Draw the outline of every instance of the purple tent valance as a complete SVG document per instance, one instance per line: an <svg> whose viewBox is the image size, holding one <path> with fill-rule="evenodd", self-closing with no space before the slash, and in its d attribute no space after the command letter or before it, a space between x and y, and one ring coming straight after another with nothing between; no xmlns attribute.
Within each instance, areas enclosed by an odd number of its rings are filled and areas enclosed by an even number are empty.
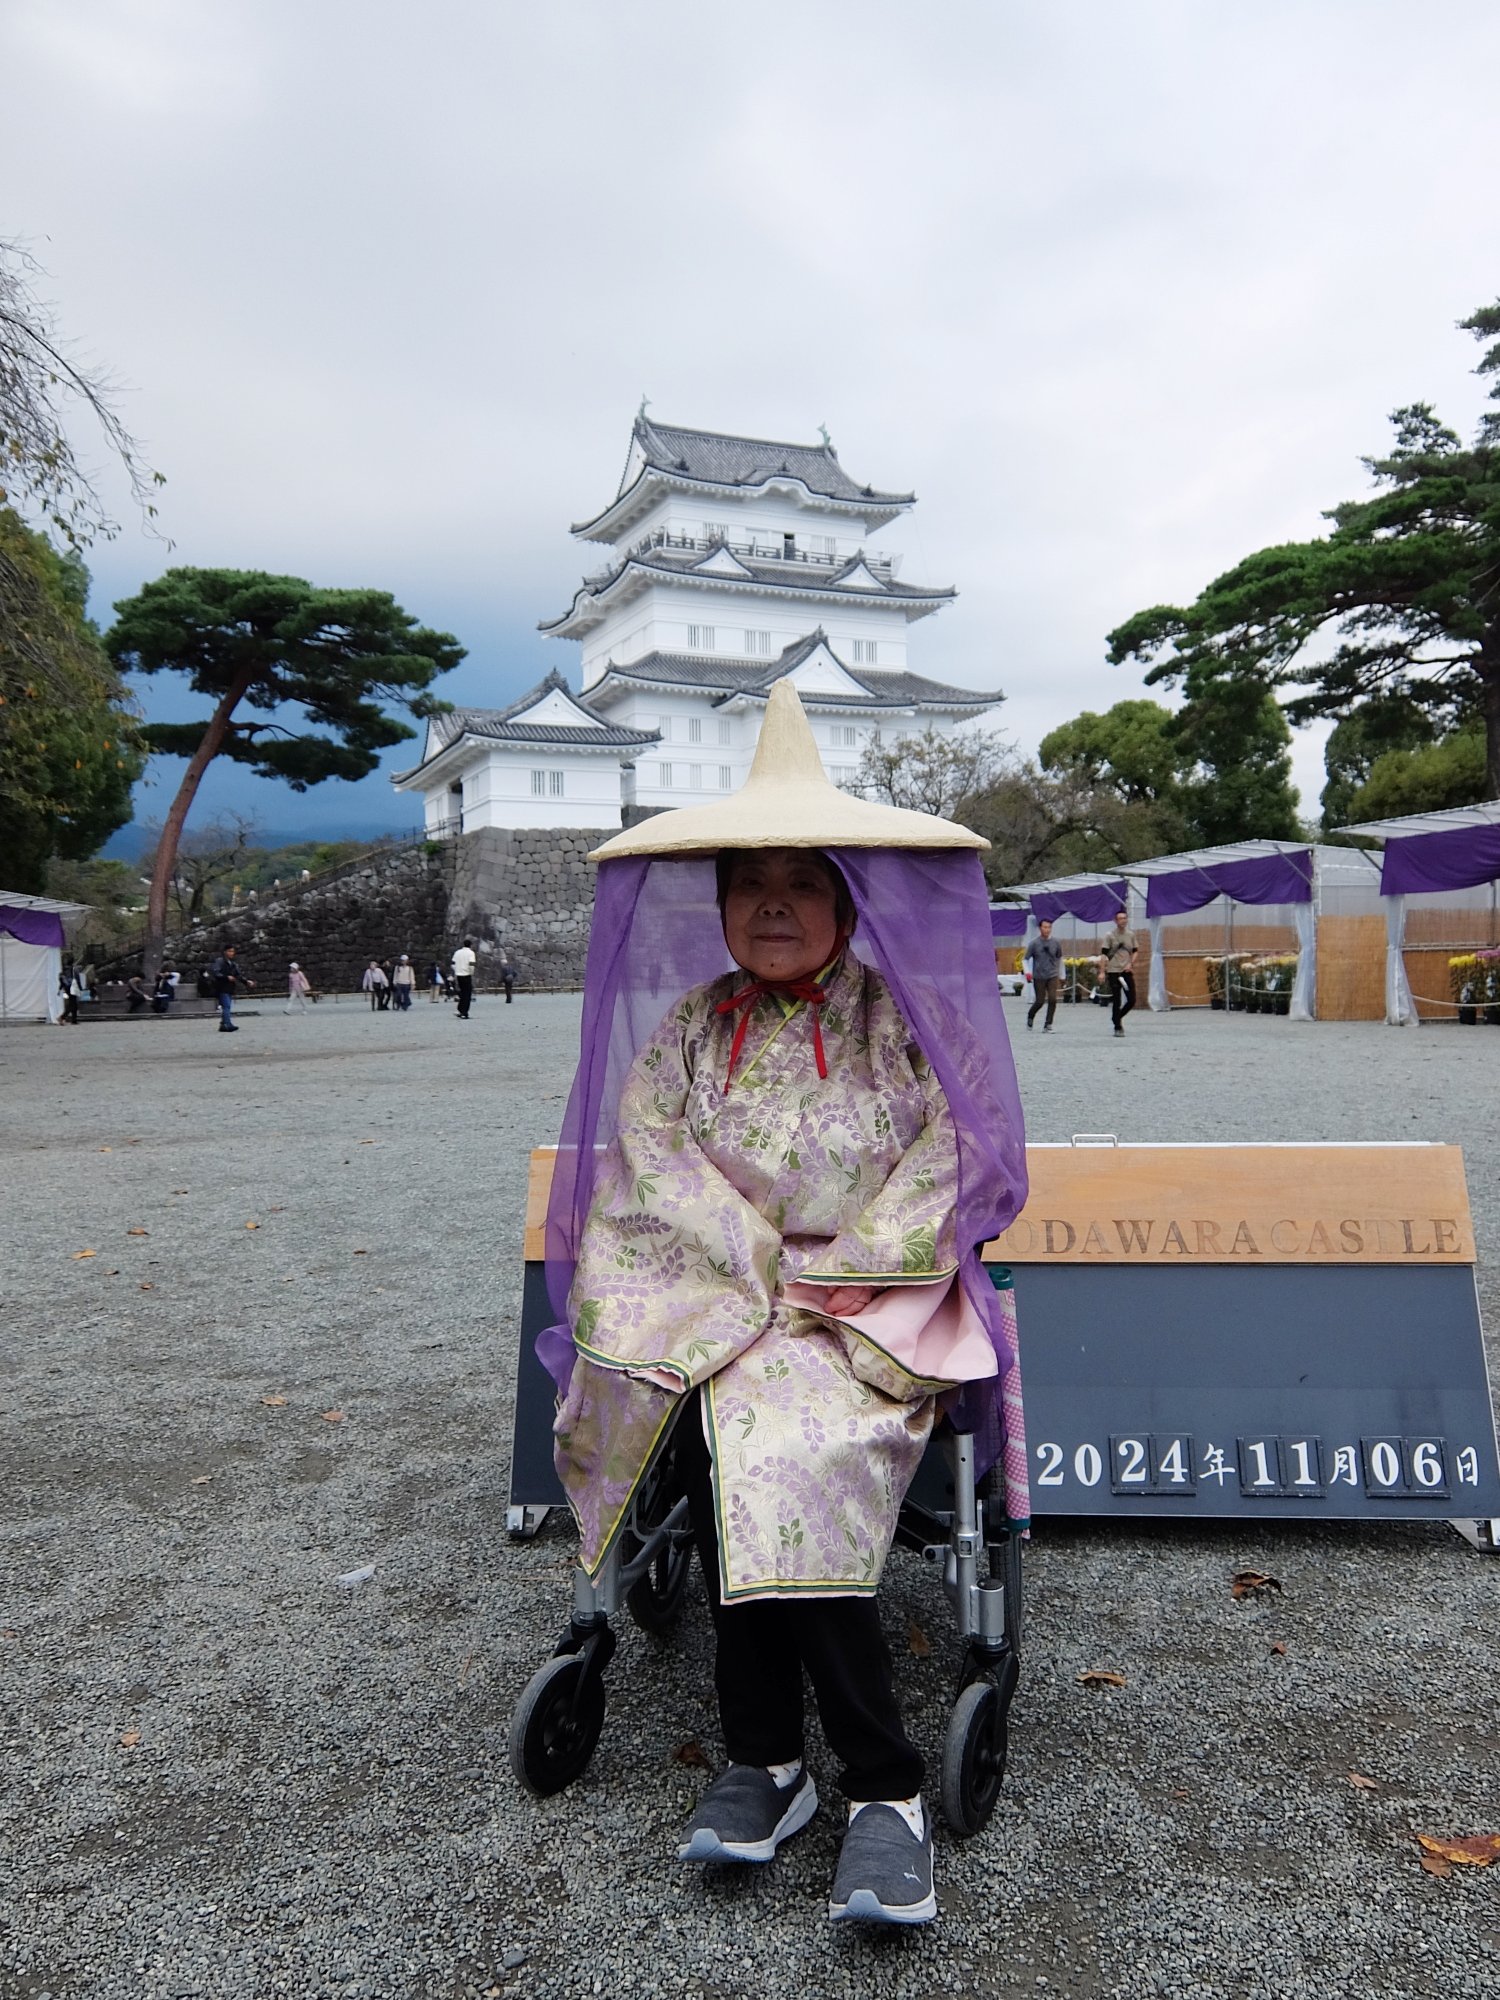
<svg viewBox="0 0 1500 2000"><path fill-rule="evenodd" d="M1147 890L1147 912L1149 919L1180 914L1201 908L1222 895L1244 904L1292 904L1312 901L1312 857L1309 849L1251 857L1244 860L1186 866L1179 872L1149 876Z"/></svg>
<svg viewBox="0 0 1500 2000"><path fill-rule="evenodd" d="M46 947L61 948L65 942L62 917L56 912L0 905L0 930L24 943Z"/></svg>
<svg viewBox="0 0 1500 2000"><path fill-rule="evenodd" d="M1070 915L1086 923L1106 924L1112 921L1116 911L1126 905L1127 886L1123 878L1112 881L1078 887L1058 892L1035 892L1030 899L1031 910L1038 921L1054 920L1063 915Z"/></svg>
<svg viewBox="0 0 1500 2000"><path fill-rule="evenodd" d="M992 936L995 940L1024 937L1029 924L1029 910L1026 904L991 907L990 912Z"/></svg>
<svg viewBox="0 0 1500 2000"><path fill-rule="evenodd" d="M1384 852L1381 877L1381 893L1388 896L1469 888L1500 878L1500 824L1476 824L1470 826L1388 840Z"/></svg>

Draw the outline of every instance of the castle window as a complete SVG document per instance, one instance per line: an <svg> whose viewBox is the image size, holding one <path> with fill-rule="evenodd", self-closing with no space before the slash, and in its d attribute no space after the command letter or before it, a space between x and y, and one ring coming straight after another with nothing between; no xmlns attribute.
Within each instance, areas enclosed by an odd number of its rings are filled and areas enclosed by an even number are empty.
<svg viewBox="0 0 1500 2000"><path fill-rule="evenodd" d="M721 766L718 770L718 783L719 789L726 791L732 788L732 772L731 767Z"/></svg>
<svg viewBox="0 0 1500 2000"><path fill-rule="evenodd" d="M546 791L546 781L547 775L545 771L533 769L530 774L531 780L531 791L533 796L544 796Z"/></svg>
<svg viewBox="0 0 1500 2000"><path fill-rule="evenodd" d="M711 541L719 539L727 542L729 533L728 524L719 522L707 522L703 522L703 536L706 541Z"/></svg>
<svg viewBox="0 0 1500 2000"><path fill-rule="evenodd" d="M731 724L727 718L719 718L718 723L718 741L721 746L728 746L731 741Z"/></svg>
<svg viewBox="0 0 1500 2000"><path fill-rule="evenodd" d="M671 788L673 784L673 767L671 763L659 763L657 767L658 777L658 784L660 788Z"/></svg>
<svg viewBox="0 0 1500 2000"><path fill-rule="evenodd" d="M715 643L715 629L709 626L690 624L688 628L688 645L691 650L713 651Z"/></svg>
<svg viewBox="0 0 1500 2000"><path fill-rule="evenodd" d="M563 770L559 769L547 772L549 795L556 797L564 796L565 786L565 774Z"/></svg>
<svg viewBox="0 0 1500 2000"><path fill-rule="evenodd" d="M702 766L696 764L688 766L688 780L689 788L696 791L702 789Z"/></svg>
<svg viewBox="0 0 1500 2000"><path fill-rule="evenodd" d="M693 743L702 743L702 720L698 717L691 717L688 721L688 742Z"/></svg>
<svg viewBox="0 0 1500 2000"><path fill-rule="evenodd" d="M770 632L746 630L744 637L744 651L748 654L769 656L773 650L773 636Z"/></svg>
<svg viewBox="0 0 1500 2000"><path fill-rule="evenodd" d="M863 663L872 665L876 664L878 657L878 642L874 640L865 640L855 639L852 644L853 661L857 664Z"/></svg>
<svg viewBox="0 0 1500 2000"><path fill-rule="evenodd" d="M809 544L812 551L820 555L831 558L836 555L836 539L831 536L814 535L809 537Z"/></svg>
<svg viewBox="0 0 1500 2000"><path fill-rule="evenodd" d="M658 716L657 721L657 729L663 742L670 742L672 735L672 718L668 716Z"/></svg>
<svg viewBox="0 0 1500 2000"><path fill-rule="evenodd" d="M857 731L854 726L844 725L834 725L831 730L830 739L833 744L840 747L853 747L857 741Z"/></svg>

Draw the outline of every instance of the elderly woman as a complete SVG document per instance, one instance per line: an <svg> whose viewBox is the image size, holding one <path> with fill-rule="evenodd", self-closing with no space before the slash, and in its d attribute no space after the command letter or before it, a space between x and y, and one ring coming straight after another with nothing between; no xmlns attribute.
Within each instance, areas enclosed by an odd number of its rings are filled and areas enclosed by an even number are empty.
<svg viewBox="0 0 1500 2000"><path fill-rule="evenodd" d="M815 1814L818 1796L804 1759L802 1672L810 1677L826 1739L839 1760L850 1816L830 1904L831 1915L918 1924L934 1916L931 1828L921 1796L923 1761L904 1730L874 1598L902 1499L930 1436L937 1393L997 1374L996 1349L959 1283L959 1149L947 1098L882 975L848 949L857 917L844 875L816 848L720 849L715 868L724 943L739 970L695 987L674 1005L632 1062L579 1241L568 1312L577 1358L555 1425L558 1466L581 1529L583 1567L596 1576L619 1536L641 1478L670 1434L689 1503L716 1627L716 1685L728 1767L708 1788L679 1846L680 1859L766 1861Z"/></svg>

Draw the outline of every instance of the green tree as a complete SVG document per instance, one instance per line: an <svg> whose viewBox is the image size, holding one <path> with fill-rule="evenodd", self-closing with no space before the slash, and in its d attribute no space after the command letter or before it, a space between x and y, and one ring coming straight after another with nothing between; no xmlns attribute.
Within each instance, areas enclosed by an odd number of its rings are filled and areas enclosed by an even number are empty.
<svg viewBox="0 0 1500 2000"><path fill-rule="evenodd" d="M1040 763L1046 771L1069 774L1088 787L1111 795L1123 809L1111 828L1122 850L1113 859L1130 860L1186 846L1213 845L1248 837L1295 838L1299 830L1289 752L1290 732L1276 700L1259 685L1249 681L1219 684L1176 712L1148 699L1126 699L1100 714L1089 710L1049 733L1040 746Z"/></svg>
<svg viewBox="0 0 1500 2000"><path fill-rule="evenodd" d="M130 818L132 788L144 765L136 719L127 706L127 693L85 613L89 577L76 554L63 558L9 508L0 508L0 850L4 855L4 886L28 893L42 893L50 857L82 859Z"/></svg>
<svg viewBox="0 0 1500 2000"><path fill-rule="evenodd" d="M1329 835L1359 816L1353 802L1368 780L1375 761L1387 753L1417 750L1435 741L1439 731L1429 711L1402 695L1374 695L1337 721L1323 750L1326 781L1321 797L1322 829Z"/></svg>
<svg viewBox="0 0 1500 2000"><path fill-rule="evenodd" d="M1375 757L1366 782L1349 799L1349 813L1354 820L1369 820L1444 809L1479 802L1485 795L1485 744L1482 730L1475 724L1415 749L1391 749Z"/></svg>
<svg viewBox="0 0 1500 2000"><path fill-rule="evenodd" d="M1331 531L1317 539L1263 549L1208 585L1191 607L1158 606L1138 613L1109 634L1110 658L1148 663L1147 683L1181 681L1191 702L1236 681L1305 688L1286 704L1293 723L1324 715L1347 717L1372 696L1397 699L1426 712L1444 733L1473 715L1484 720L1487 793L1500 797L1500 411L1486 411L1469 446L1439 422L1429 404L1416 403L1393 412L1394 444L1386 456L1364 460L1376 491L1328 510ZM1460 322L1462 329L1489 342L1475 372L1500 377L1499 301ZM1500 402L1500 378L1490 400Z"/></svg>
<svg viewBox="0 0 1500 2000"><path fill-rule="evenodd" d="M392 704L419 718L445 706L428 691L435 677L459 664L465 650L451 635L419 627L389 594L368 589L325 589L295 578L253 572L175 568L116 606L117 620L105 643L116 665L131 673L179 672L213 705L205 718L186 724L148 724L142 734L153 752L187 757L187 766L158 841L148 902L146 972L152 978L160 963L171 883L184 822L204 774L215 757L225 756L298 791L330 778L359 779L376 768L381 751L415 734L383 704Z"/></svg>

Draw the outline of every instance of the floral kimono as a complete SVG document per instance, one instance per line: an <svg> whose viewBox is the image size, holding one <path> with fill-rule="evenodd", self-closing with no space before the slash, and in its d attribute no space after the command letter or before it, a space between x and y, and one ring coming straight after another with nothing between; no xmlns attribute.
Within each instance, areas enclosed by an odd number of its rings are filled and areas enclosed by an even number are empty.
<svg viewBox="0 0 1500 2000"><path fill-rule="evenodd" d="M825 1077L809 1006L768 994L753 1002L741 1057L728 1076L737 1013L718 1011L746 982L737 972L692 991L672 1010L632 1065L582 1237L568 1311L578 1357L555 1427L557 1465L580 1527L584 1568L596 1576L622 1526L635 1491L691 1390L702 1386L703 1420L712 1457L723 1600L873 1593L894 1533L898 1509L931 1433L936 1391L995 1373L995 1354L956 1282L957 1147L946 1099L881 977L849 953L826 979L818 1021ZM869 1311L834 1320L820 1311L820 1286L878 1287Z"/></svg>

